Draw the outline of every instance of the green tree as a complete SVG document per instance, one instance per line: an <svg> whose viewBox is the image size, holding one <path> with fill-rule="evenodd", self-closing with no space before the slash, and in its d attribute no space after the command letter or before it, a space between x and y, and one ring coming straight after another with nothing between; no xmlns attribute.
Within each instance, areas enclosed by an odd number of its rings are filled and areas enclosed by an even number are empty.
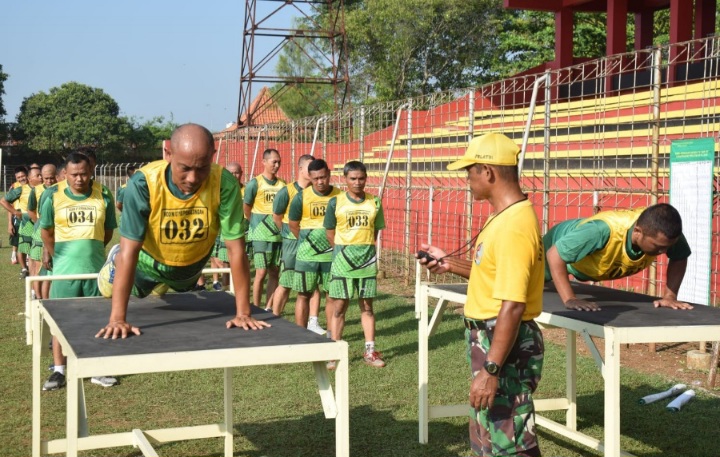
<svg viewBox="0 0 720 457"><path fill-rule="evenodd" d="M497 19L500 7L499 0L476 0L472 2L461 0L367 0L349 7L346 17L348 41L352 66L351 70L355 99L361 99L367 94L381 100L391 100L426 94L436 91L470 86L485 81L494 76L490 66L497 44Z"/></svg>
<svg viewBox="0 0 720 457"><path fill-rule="evenodd" d="M86 147L95 148L100 158L122 149L128 131L123 128L124 122L119 116L119 107L116 101L102 90L75 82L69 82L57 87L51 88L48 93L40 92L24 99L17 117L18 126L23 131L29 148L38 152L62 154L73 149Z"/></svg>
<svg viewBox="0 0 720 457"><path fill-rule="evenodd" d="M7 126L5 122L6 108L5 110L3 99L3 95L5 94L4 83L8 79L8 74L4 73L2 65L0 63L0 140L5 139L7 132Z"/></svg>
<svg viewBox="0 0 720 457"><path fill-rule="evenodd" d="M168 121L162 116L158 116L146 121L134 117L122 118L123 124L124 147L121 154L116 154L111 158L115 161L136 160L141 161L159 159L162 155L162 141L170 138L171 134L179 125L173 121L172 115Z"/></svg>

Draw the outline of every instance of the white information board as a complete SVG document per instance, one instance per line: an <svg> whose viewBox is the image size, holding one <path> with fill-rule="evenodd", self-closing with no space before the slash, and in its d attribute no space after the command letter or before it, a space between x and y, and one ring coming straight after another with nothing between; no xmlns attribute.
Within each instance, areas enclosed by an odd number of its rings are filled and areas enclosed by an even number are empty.
<svg viewBox="0 0 720 457"><path fill-rule="evenodd" d="M679 211L683 222L683 232L692 251L684 278L678 294L678 300L708 305L710 297L712 238L713 167L715 150L714 138L701 138L699 139L673 141L671 146L670 163L670 204Z"/></svg>

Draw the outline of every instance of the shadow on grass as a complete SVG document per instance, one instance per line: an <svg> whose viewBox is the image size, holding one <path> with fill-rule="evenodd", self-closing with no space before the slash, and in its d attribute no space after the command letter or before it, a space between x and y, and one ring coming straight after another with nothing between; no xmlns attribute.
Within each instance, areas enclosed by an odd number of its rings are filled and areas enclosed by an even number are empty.
<svg viewBox="0 0 720 457"><path fill-rule="evenodd" d="M675 397L662 400L646 405L639 405L638 399L672 386L668 385L660 388L656 385L640 384L634 387L622 386L620 393L621 417L620 421L621 449L637 456L652 457L661 457L714 456L718 455L715 434L707 432L716 429L720 419L719 401L717 399L697 396L684 406L680 412L669 412L665 406ZM577 426L579 430L602 441L604 429L604 392L600 390L592 394L577 396L578 412ZM562 437L550 434L540 428L544 437L565 448L578 445ZM541 414L564 424L564 413L554 412L542 412ZM591 455L587 448L580 446L581 454Z"/></svg>
<svg viewBox="0 0 720 457"><path fill-rule="evenodd" d="M350 456L391 456L395 457L438 456L460 456L469 454L469 444L466 424L455 425L446 422L434 421L430 424L430 443L423 445L418 442L418 422L413 420L398 420L394 418L391 411L376 410L368 406L361 406L350 410ZM314 414L300 418L261 423L245 423L235 424L235 433L252 442L257 451L241 454L252 457L269 456L318 457L335 456L335 421L326 419L322 414Z"/></svg>

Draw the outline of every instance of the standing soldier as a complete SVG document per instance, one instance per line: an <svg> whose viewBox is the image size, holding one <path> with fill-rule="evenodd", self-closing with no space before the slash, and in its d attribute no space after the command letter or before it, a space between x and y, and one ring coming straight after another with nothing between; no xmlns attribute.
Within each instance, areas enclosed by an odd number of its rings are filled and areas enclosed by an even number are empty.
<svg viewBox="0 0 720 457"><path fill-rule="evenodd" d="M42 259L43 243L38 221L40 216L40 210L43 200L41 197L46 189L56 184L56 166L52 164L46 164L41 168L42 185L35 186L28 200L28 213L33 223L34 221L31 245L29 253L30 263L30 273L32 276L39 275L43 276L48 272L42 266ZM35 297L40 299L49 298L50 281L33 283L33 293Z"/></svg>
<svg viewBox="0 0 720 457"><path fill-rule="evenodd" d="M278 283L281 248L281 238L280 233L272 218L273 201L277 194L287 183L276 175L282 162L279 152L275 149L266 149L263 153L263 173L255 177L247 184L244 197L244 211L246 219L249 219L249 238L252 242L255 275L253 287L253 304L271 311L273 293ZM267 275L266 300L265 306L262 305L262 287Z"/></svg>
<svg viewBox="0 0 720 457"><path fill-rule="evenodd" d="M327 238L333 248L333 259L331 268L328 300L333 302L334 315L328 327L334 340L341 341L345 323L345 314L353 295L357 294L361 312L361 323L365 339L364 363L376 367L384 367L385 363L380 353L375 350L375 317L373 311L373 299L377 294L377 271L376 241L379 231L385 227L384 215L380 199L364 191L367 179L367 171L365 165L358 161L349 161L343 170L348 190L329 200L324 222ZM335 362L331 361L327 367L335 369Z"/></svg>
<svg viewBox="0 0 720 457"><path fill-rule="evenodd" d="M326 293L329 282L332 257L332 248L328 242L323 224L329 200L339 194L340 190L330 185L330 171L326 162L321 159L315 159L307 166L312 185L307 187L296 195L291 203L289 215L289 229L298 239L298 243L293 288L298 294L295 311L296 324L308 328L309 308L309 300L321 283ZM333 314L332 303L326 301L326 318L329 323Z"/></svg>
<svg viewBox="0 0 720 457"><path fill-rule="evenodd" d="M59 184L48 189L42 200L39 223L44 245L43 266L55 276L92 273L98 273L103 265L105 258L105 246L112 238L114 230L117 226L112 195L105 187L90 178L91 169L88 157L81 153L70 153L66 162L67 179ZM69 280L57 281L52 284L49 295L50 299L61 298L90 297L100 295L96 279L88 280ZM53 337L53 349L54 371L44 385L42 390L55 390L65 386L65 359L59 342ZM118 381L112 377L92 377L92 383L107 387L115 385Z"/></svg>

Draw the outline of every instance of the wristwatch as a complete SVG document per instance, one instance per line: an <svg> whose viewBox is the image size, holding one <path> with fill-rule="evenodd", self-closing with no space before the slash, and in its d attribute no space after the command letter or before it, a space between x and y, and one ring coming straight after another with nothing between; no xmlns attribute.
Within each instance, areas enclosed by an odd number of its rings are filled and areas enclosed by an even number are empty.
<svg viewBox="0 0 720 457"><path fill-rule="evenodd" d="M488 373L489 374L493 376L497 376L500 370L500 366L494 362L490 361L485 361L484 365L484 368Z"/></svg>

